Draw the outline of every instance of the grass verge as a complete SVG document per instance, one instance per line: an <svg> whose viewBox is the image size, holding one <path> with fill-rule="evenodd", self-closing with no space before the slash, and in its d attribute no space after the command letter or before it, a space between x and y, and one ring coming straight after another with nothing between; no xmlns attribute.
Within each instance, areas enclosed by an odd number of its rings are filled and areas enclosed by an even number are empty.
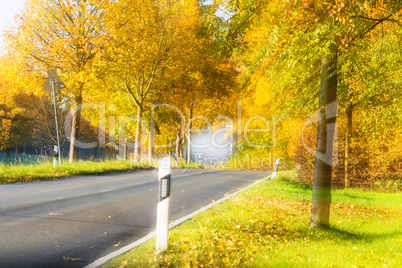
<svg viewBox="0 0 402 268"><path fill-rule="evenodd" d="M0 163L0 184L8 184L13 183L56 179L66 177L85 175L96 175L119 172L123 172L147 168L152 168L151 166L144 164L137 164L133 165L130 161L120 161L106 160L101 162L87 161L80 161L73 163L66 162L61 165L54 168L52 162L44 162L35 164L24 164L13 166L9 166Z"/></svg>
<svg viewBox="0 0 402 268"><path fill-rule="evenodd" d="M155 252L155 239L151 240L106 264L105 267L380 267L399 267L402 262L402 193L377 193L353 189L349 190L334 190L331 211L331 229L309 229L311 188L291 182L296 172L281 172L275 181L265 181L199 215L170 231L169 249L161 254Z"/></svg>

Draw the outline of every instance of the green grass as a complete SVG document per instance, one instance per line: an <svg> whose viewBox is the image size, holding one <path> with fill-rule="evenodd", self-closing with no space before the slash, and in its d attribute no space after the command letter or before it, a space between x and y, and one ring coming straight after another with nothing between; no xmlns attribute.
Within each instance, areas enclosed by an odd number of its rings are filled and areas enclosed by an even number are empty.
<svg viewBox="0 0 402 268"><path fill-rule="evenodd" d="M137 164L133 165L130 161L124 161L106 160L101 162L87 161L79 161L71 164L66 161L60 166L53 168L53 163L48 161L39 161L35 164L25 164L8 166L0 162L0 184L4 184L33 181L59 179L59 178L84 175L96 175L119 172L123 172L146 168L151 168L151 166L143 164Z"/></svg>
<svg viewBox="0 0 402 268"><path fill-rule="evenodd" d="M155 243L154 239L104 265L108 267L400 267L402 260L402 193L391 194L371 192L353 189L349 190L334 190L331 208L331 229L309 229L311 188L293 183L292 178L297 174L293 172L281 172L275 181L265 181L199 215L177 227L170 232L169 250L157 255L154 247Z"/></svg>
<svg viewBox="0 0 402 268"><path fill-rule="evenodd" d="M22 153L20 154L19 155L19 159L20 163L25 164L35 164L39 162L48 161L49 161L50 157L46 156L31 154L26 154ZM0 152L0 163L2 163L6 164L7 160L7 156L6 153L4 153ZM15 162L15 153L10 153L10 160L13 165Z"/></svg>
<svg viewBox="0 0 402 268"><path fill-rule="evenodd" d="M179 158L181 159L176 160L178 161L173 160L172 163L173 167L177 168L186 169L198 169L211 168L209 167L199 163L193 162L187 163L187 160Z"/></svg>

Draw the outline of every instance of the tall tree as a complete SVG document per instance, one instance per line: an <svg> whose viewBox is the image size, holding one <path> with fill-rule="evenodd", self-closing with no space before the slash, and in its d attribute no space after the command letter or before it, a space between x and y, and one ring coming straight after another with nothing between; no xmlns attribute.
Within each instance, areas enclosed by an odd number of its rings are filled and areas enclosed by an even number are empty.
<svg viewBox="0 0 402 268"><path fill-rule="evenodd" d="M70 143L70 163L77 158L78 149L75 145L79 137L80 115L80 108L83 102L83 96L87 89L86 86L93 76L93 70L96 66L94 59L106 42L104 27L105 11L110 1L104 0L28 0L22 13L17 16L18 27L14 31L10 31L7 37L7 42L23 55L32 70L41 73L51 69L58 70L67 87L67 91L62 93L72 97L74 107Z"/></svg>
<svg viewBox="0 0 402 268"><path fill-rule="evenodd" d="M251 1L229 1L228 8L236 14L228 23L228 30L226 35L227 43L237 45L241 41L241 49L247 52L244 62L251 76L258 68L267 68L268 73L280 66L284 67L280 73L285 75L286 80L293 83L278 87L283 93L287 92L287 96L280 98L294 107L312 107L317 102L308 100L317 95L314 84L318 82L316 69L319 68L317 55L323 55L324 62L321 66L321 81L319 103L319 111L321 115L317 135L317 148L315 165L313 196L313 204L311 214L311 227L328 226L329 222L330 191L331 181L331 167L323 164L320 158L320 153L332 151L332 148L325 148L327 144L332 146L331 137L327 136L328 124L324 121L325 107L330 101L336 99L339 80L337 74L342 63L335 64L339 55L348 55L350 47L358 43L365 43L369 35L377 26L386 21L398 21L400 16L401 1L313 1L309 0L297 1ZM306 87L299 82L311 77ZM293 74L293 78L288 75Z"/></svg>
<svg viewBox="0 0 402 268"><path fill-rule="evenodd" d="M187 53L192 49L198 17L198 7L197 2L192 0L180 1L163 1L153 2L137 0L125 0L114 3L114 8L120 15L109 28L109 34L113 40L113 45L106 56L108 72L111 72L113 76L111 80L117 90L125 89L137 110L137 120L134 159L139 160L141 149L141 138L143 114L150 92L157 90L154 85L166 69L177 64L186 57Z"/></svg>

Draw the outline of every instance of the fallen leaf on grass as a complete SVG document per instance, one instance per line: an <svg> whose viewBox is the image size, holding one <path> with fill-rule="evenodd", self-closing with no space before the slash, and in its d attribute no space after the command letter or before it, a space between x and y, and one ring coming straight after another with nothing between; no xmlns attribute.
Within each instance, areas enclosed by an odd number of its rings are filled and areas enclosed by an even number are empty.
<svg viewBox="0 0 402 268"><path fill-rule="evenodd" d="M128 260L126 260L122 262L120 266L120 268L123 268L127 266L128 264Z"/></svg>

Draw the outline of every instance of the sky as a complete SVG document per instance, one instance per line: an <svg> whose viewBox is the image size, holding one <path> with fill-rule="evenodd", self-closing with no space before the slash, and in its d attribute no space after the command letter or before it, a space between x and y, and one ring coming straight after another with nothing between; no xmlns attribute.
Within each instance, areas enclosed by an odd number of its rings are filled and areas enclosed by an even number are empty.
<svg viewBox="0 0 402 268"><path fill-rule="evenodd" d="M12 26L14 22L14 17L23 7L26 0L0 0L0 51L3 50L4 46L3 41L3 33L4 31Z"/></svg>

